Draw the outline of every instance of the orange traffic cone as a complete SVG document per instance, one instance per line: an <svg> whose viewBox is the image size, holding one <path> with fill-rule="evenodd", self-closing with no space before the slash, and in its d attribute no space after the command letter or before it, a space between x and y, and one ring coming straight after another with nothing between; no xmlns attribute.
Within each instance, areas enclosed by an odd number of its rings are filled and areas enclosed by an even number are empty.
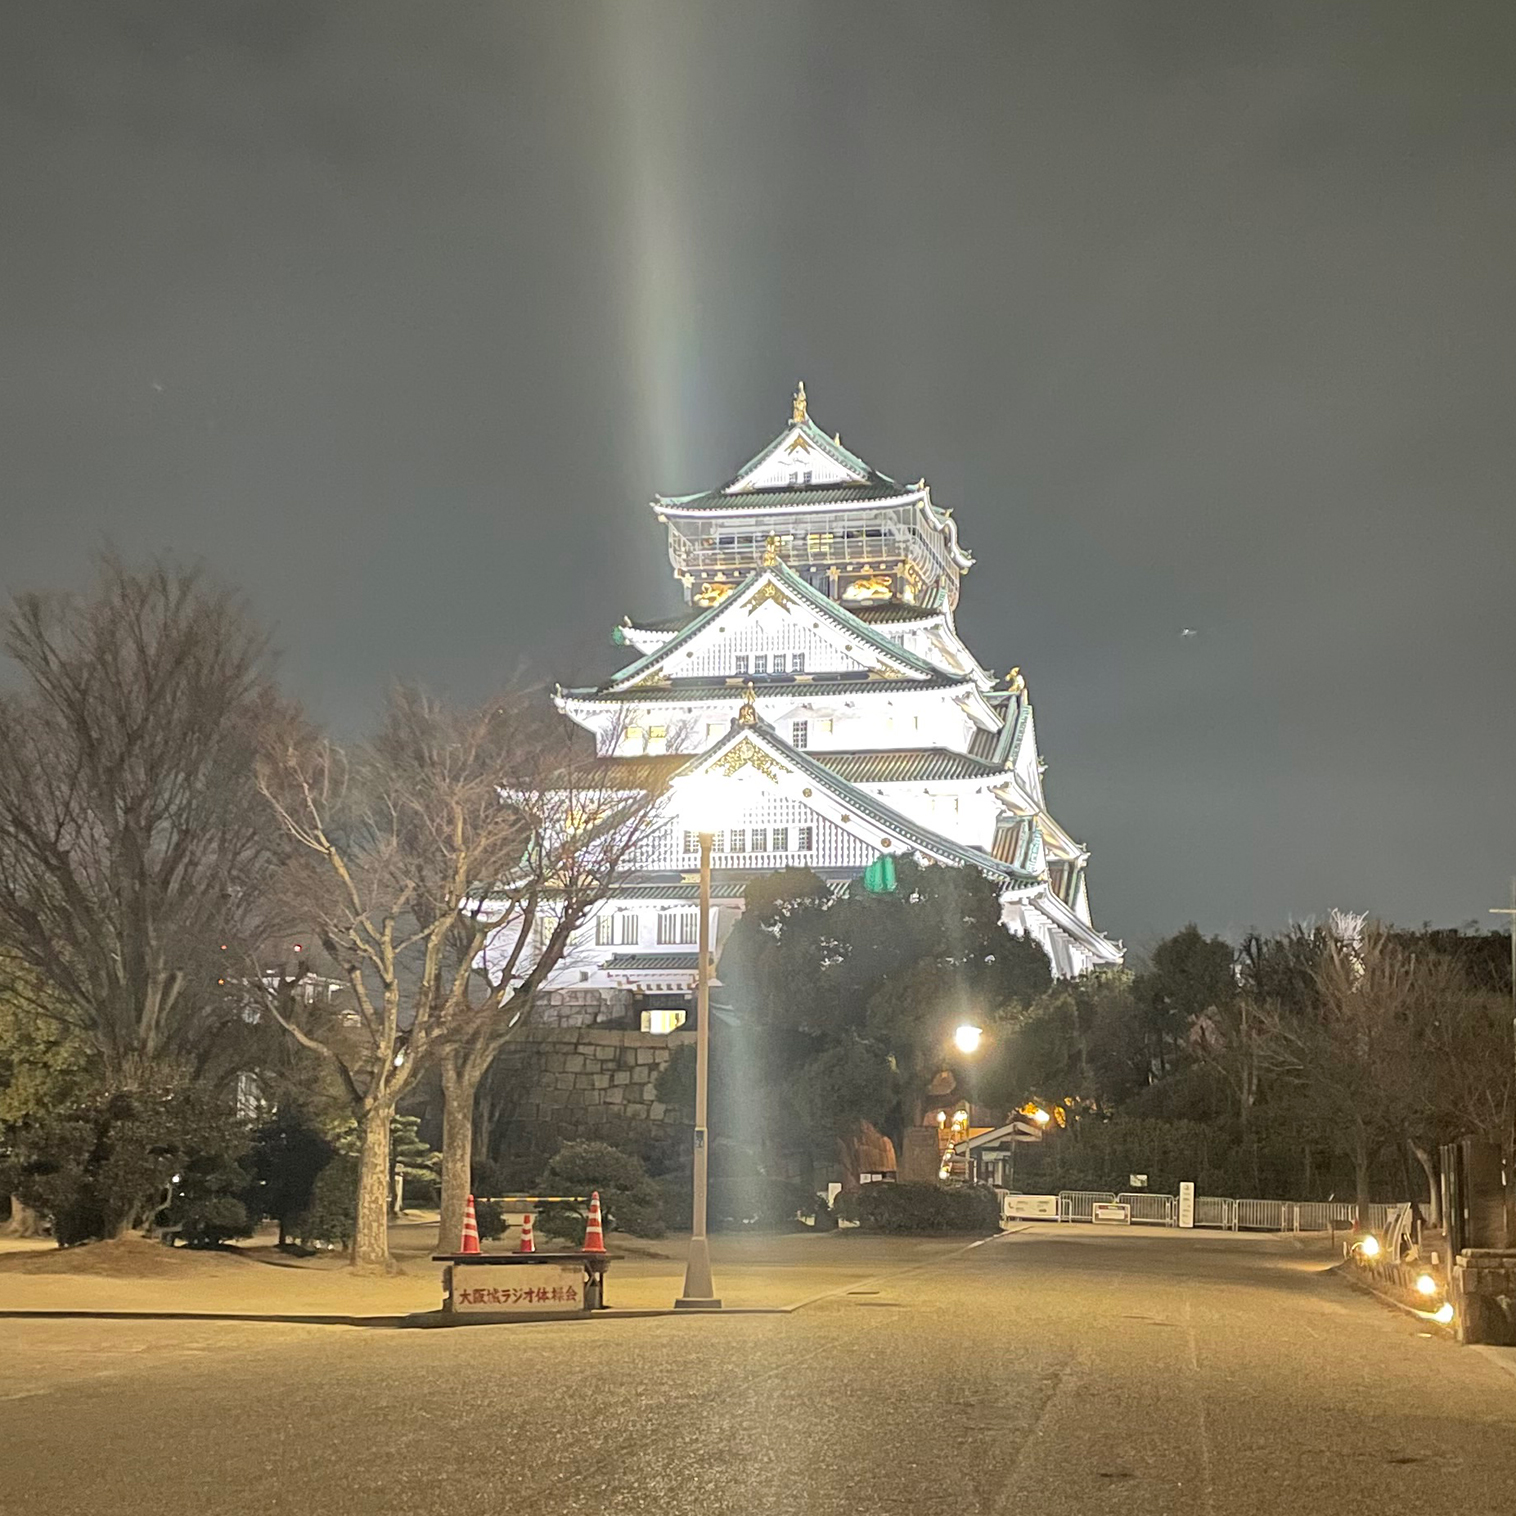
<svg viewBox="0 0 1516 1516"><path fill-rule="evenodd" d="M531 1213L527 1213L523 1220L518 1251L522 1253L532 1253L536 1251L535 1247L533 1227L533 1217Z"/></svg>
<svg viewBox="0 0 1516 1516"><path fill-rule="evenodd" d="M601 1207L599 1194L596 1190L591 1197L585 1236L582 1251L589 1252L602 1253L606 1251L603 1233Z"/></svg>
<svg viewBox="0 0 1516 1516"><path fill-rule="evenodd" d="M466 1201L460 1249L460 1254L476 1254L481 1252L474 1197L470 1193Z"/></svg>

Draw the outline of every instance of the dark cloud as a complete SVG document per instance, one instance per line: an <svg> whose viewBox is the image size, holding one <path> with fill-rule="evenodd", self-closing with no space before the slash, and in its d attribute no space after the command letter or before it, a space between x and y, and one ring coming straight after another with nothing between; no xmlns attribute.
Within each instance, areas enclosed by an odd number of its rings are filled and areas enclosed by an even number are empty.
<svg viewBox="0 0 1516 1516"><path fill-rule="evenodd" d="M794 377L805 376L818 420L889 473L930 479L980 561L966 583L961 625L992 667L1023 665L1034 688L1057 812L1095 849L1094 900L1102 922L1137 941L1193 917L1218 930L1353 905L1405 920L1483 918L1515 864L1511 475L1516 13L1496 4L1184 5L582 4L17 0L0 14L4 584L73 582L104 536L134 554L171 547L243 582L277 630L290 683L337 726L361 725L393 672L475 694L526 663L543 678L594 677L619 613L673 604L648 496L713 484L780 426Z"/></svg>

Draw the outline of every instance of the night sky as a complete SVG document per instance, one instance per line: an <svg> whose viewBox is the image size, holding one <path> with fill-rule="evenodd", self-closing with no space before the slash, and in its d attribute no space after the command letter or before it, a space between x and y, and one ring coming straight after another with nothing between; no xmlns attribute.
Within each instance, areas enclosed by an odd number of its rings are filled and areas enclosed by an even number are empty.
<svg viewBox="0 0 1516 1516"><path fill-rule="evenodd" d="M721 3L460 3L456 0L7 0L0 12L0 585L79 584L107 540L132 558L170 549L240 583L274 630L288 686L340 732L361 731L395 674L471 698L514 678L593 680L616 665L606 634L624 611L665 615L679 604L648 498L713 486L784 426L795 379L805 378L816 421L889 475L928 479L979 561L965 581L959 627L990 668L1023 667L1036 703L1054 813L1091 848L1096 923L1139 946L1191 919L1218 932L1279 925L1342 905L1409 923L1491 919L1516 868L1515 512L1516 6L1441 0L1373 4Z"/></svg>

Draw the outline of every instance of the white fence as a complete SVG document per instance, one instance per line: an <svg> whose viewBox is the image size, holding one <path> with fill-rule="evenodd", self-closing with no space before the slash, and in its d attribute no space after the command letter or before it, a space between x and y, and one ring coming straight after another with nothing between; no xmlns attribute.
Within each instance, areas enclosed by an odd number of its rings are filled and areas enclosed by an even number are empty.
<svg viewBox="0 0 1516 1516"><path fill-rule="evenodd" d="M1091 1221L1093 1217L1093 1206L1097 1203L1114 1203L1116 1198L1113 1192L1103 1192L1063 1191L1058 1194L1058 1221Z"/></svg>
<svg viewBox="0 0 1516 1516"><path fill-rule="evenodd" d="M1121 1193L1117 1198L1118 1203L1126 1205L1130 1208L1131 1222L1136 1223L1178 1226L1178 1202L1175 1196L1141 1191Z"/></svg>
<svg viewBox="0 0 1516 1516"><path fill-rule="evenodd" d="M1296 1202L1275 1200L1196 1196L1194 1211L1194 1227L1235 1231L1262 1231L1296 1233L1328 1232L1352 1229L1357 1223L1357 1206L1350 1202ZM1178 1197L1143 1191L1114 1194L1107 1192L1067 1191L1058 1193L1058 1221L1091 1221L1095 1203L1117 1203L1129 1206L1132 1223L1178 1227ZM1403 1203L1375 1203L1367 1207L1366 1222L1371 1229L1382 1234L1401 1224L1408 1207Z"/></svg>

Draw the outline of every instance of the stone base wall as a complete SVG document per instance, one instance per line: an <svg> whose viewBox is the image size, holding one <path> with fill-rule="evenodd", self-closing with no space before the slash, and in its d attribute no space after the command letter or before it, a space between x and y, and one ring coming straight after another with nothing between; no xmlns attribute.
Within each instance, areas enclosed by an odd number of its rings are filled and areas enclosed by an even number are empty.
<svg viewBox="0 0 1516 1516"><path fill-rule="evenodd" d="M494 1075L515 1092L496 1131L500 1147L513 1155L539 1154L550 1156L564 1139L583 1138L606 1141L643 1155L677 1144L687 1131L684 1114L657 1099L656 1082L676 1048L694 1042L694 1033L649 1034L638 1031L538 1025L503 1050Z"/></svg>
<svg viewBox="0 0 1516 1516"><path fill-rule="evenodd" d="M1453 1271L1453 1300L1457 1336L1461 1342L1516 1346L1516 1250L1498 1249L1471 1249L1458 1254Z"/></svg>

